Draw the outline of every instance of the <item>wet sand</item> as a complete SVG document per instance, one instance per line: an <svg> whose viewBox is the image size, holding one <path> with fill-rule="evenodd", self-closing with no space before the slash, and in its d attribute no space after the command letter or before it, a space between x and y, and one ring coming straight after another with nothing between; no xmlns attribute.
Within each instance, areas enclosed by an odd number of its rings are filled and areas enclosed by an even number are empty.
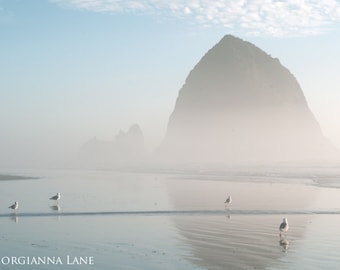
<svg viewBox="0 0 340 270"><path fill-rule="evenodd" d="M225 176L213 177L198 175L148 174L94 171L57 171L53 172L37 172L36 175L48 175L40 181L4 181L0 183L1 202L12 202L14 198L20 200L20 207L15 214L7 208L7 204L0 209L0 220L2 225L0 253L10 256L95 256L95 267L89 268L82 266L76 269L162 269L196 270L205 269L337 269L340 264L340 245L340 227L335 225L340 223L340 189L316 185L315 181L292 176L278 179L271 176ZM280 238L278 228L284 217L288 218L290 228L286 235ZM57 206L47 199L57 191L62 192L62 199ZM233 199L232 204L226 209L223 203L229 193ZM42 269L55 269L57 266L49 265ZM38 269L33 264L24 269ZM17 269L16 266L5 266L9 269ZM328 176L317 180L331 180ZM66 265L57 269L68 269ZM340 179L334 177L335 183Z"/></svg>

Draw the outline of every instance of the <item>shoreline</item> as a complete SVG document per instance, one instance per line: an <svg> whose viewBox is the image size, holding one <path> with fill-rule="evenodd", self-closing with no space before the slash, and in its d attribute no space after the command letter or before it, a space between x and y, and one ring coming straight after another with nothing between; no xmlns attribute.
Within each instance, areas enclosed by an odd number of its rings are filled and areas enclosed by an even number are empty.
<svg viewBox="0 0 340 270"><path fill-rule="evenodd" d="M40 178L38 177L21 176L5 174L0 174L0 181L8 181L15 180L13 181L18 180L36 180Z"/></svg>

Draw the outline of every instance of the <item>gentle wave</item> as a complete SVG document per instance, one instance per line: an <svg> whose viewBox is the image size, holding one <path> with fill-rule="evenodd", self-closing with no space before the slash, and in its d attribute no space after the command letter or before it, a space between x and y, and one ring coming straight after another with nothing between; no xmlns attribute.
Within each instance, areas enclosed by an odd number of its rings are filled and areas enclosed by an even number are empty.
<svg viewBox="0 0 340 270"><path fill-rule="evenodd" d="M229 215L227 216L236 215L340 215L340 210L161 210L157 211L99 211L85 212L66 212L50 213L46 212L40 213L4 213L0 214L0 218L3 217L10 217L14 216L23 217L37 217L60 216L101 216L105 215L110 216L126 216L130 215L135 216L160 216L167 215L171 216L182 215L196 215L200 216L217 215Z"/></svg>

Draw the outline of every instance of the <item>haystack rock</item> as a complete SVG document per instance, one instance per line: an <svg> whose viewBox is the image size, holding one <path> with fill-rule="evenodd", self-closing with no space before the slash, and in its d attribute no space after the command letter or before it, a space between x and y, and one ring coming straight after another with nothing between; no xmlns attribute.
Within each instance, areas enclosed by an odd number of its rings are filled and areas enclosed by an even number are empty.
<svg viewBox="0 0 340 270"><path fill-rule="evenodd" d="M159 149L160 155L166 159L176 161L207 161L211 162L230 161L281 161L310 160L317 159L325 155L332 148L323 135L319 125L309 107L302 91L296 79L287 68L283 66L277 58L273 58L262 50L250 43L228 34L220 42L207 52L190 73L179 93L174 110L170 116L166 136Z"/></svg>

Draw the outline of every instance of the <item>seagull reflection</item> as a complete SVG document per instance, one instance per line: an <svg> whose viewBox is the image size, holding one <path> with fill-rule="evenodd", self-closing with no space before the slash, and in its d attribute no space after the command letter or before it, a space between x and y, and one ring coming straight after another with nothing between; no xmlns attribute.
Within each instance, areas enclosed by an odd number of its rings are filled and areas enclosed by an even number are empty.
<svg viewBox="0 0 340 270"><path fill-rule="evenodd" d="M58 204L59 205L54 205L49 207L54 211L55 211L59 212L61 209L60 205Z"/></svg>
<svg viewBox="0 0 340 270"><path fill-rule="evenodd" d="M285 238L281 239L280 239L279 243L282 248L282 250L285 254L286 253L288 252L289 244L289 240Z"/></svg>
<svg viewBox="0 0 340 270"><path fill-rule="evenodd" d="M15 222L16 223L20 222L19 221L19 219L17 215L15 214L14 213L11 217L11 220Z"/></svg>

